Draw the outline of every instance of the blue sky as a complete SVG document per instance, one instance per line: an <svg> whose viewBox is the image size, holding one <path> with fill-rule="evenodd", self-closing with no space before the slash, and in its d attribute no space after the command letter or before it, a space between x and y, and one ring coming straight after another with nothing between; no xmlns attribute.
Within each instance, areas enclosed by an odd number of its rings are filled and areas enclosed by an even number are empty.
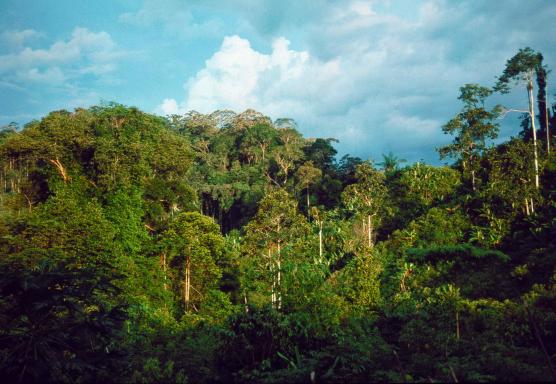
<svg viewBox="0 0 556 384"><path fill-rule="evenodd" d="M22 125L53 110L90 106L105 101L115 101L157 114L184 113L191 109L207 114L217 109L231 109L237 112L253 108L273 118L288 117L296 120L300 131L307 137L334 137L341 141L336 145L340 153L381 160L381 154L391 151L411 162L421 159L438 163L435 148L451 140L441 133L441 126L459 110L458 90L465 82L492 86L507 60L525 45L542 52L549 67L556 68L556 0L457 1L377 0L272 0L188 0L105 0L87 1L47 0L1 0L0 5L0 126L13 121ZM516 88L512 94L492 100L514 108L526 108L525 89ZM513 116L502 121L502 136L515 135L520 129ZM549 85L550 102L556 102L556 88L550 80Z"/></svg>

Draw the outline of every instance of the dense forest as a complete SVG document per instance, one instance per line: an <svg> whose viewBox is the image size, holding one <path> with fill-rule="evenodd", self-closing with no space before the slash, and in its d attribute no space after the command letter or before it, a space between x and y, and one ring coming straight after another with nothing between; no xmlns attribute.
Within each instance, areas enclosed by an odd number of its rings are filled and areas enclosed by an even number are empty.
<svg viewBox="0 0 556 384"><path fill-rule="evenodd" d="M166 383L275 382L556 381L556 156L550 146L556 126L556 105L546 105L548 71L541 54L525 47L510 59L492 87L469 83L460 88L461 109L441 129L454 141L438 150L440 157L454 162L452 166L434 166L420 162L408 164L391 152L375 163L348 155L338 158L333 138L304 138L291 118L273 121L257 111L200 113L160 117L112 102L86 109L54 111L22 128L10 124L0 132L0 374L6 381ZM497 140L500 123L514 108L490 105L494 94L501 101L512 88L528 105L511 140Z"/></svg>

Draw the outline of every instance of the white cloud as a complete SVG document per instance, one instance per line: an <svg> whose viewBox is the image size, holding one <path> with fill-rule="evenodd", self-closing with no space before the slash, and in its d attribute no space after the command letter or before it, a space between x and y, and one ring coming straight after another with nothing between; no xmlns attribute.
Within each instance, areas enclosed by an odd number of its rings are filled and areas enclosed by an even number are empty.
<svg viewBox="0 0 556 384"><path fill-rule="evenodd" d="M340 140L339 149L366 158L371 150L376 157L392 146L405 150L417 142L428 140L434 135L442 137L440 131L441 121L433 100L446 97L446 88L451 85L456 92L459 85L451 80L461 76L461 67L453 66L445 60L442 45L425 53L426 43L416 38L407 40L407 35L414 26L408 22L404 24L392 17L381 18L374 13L368 3L359 2L346 11L354 18L372 18L372 23L362 23L357 27L346 28L345 23L334 29L332 19L350 17L345 15L331 15L329 28L320 33L323 39L329 38L329 44L341 44L351 39L347 44L360 44L358 48L346 50L332 48L339 54L320 60L309 52L291 49L289 41L282 37L273 41L271 53L263 53L253 48L248 40L237 36L225 37L219 49L205 62L205 66L184 83L185 95L181 101L168 97L157 107L156 112L165 114L184 113L190 110L208 113L218 109L230 109L240 112L248 108L253 108L274 118L291 117L298 121L300 129L308 136L336 137ZM361 30L373 30L375 23L385 28L393 28L396 23L398 32L374 40L360 37ZM432 64L427 55L435 58Z"/></svg>
<svg viewBox="0 0 556 384"><path fill-rule="evenodd" d="M72 96L71 98L65 101L65 108L86 108L93 105L97 104L101 98L101 95L95 91L90 91L79 89L71 89L70 96Z"/></svg>
<svg viewBox="0 0 556 384"><path fill-rule="evenodd" d="M108 33L104 32L92 32L85 28L77 27L72 33L71 38L67 41L58 41L54 43L47 49L35 49L28 47L23 47L16 52L11 53L0 56L0 73L25 68L31 68L39 66L45 66L71 64L81 60L97 65L108 63L122 56L122 52L117 51L115 44Z"/></svg>
<svg viewBox="0 0 556 384"><path fill-rule="evenodd" d="M141 8L134 12L125 12L119 16L119 20L124 23L140 26L149 26L155 23L160 22L174 26L185 26L193 21L193 16L186 5L174 0L145 0Z"/></svg>
<svg viewBox="0 0 556 384"><path fill-rule="evenodd" d="M205 67L186 82L185 86L187 94L185 100L180 103L173 99L165 99L157 110L165 112L169 111L173 113L194 110L206 113L219 109L232 109L240 111L249 108L254 108L273 115L281 115L295 113L301 113L309 107L306 99L319 98L324 101L333 102L334 98L323 93L324 88L333 84L340 74L339 62L335 61L323 63L311 58L308 52L289 49L289 41L283 38L276 39L272 45L272 52L268 54L261 53L252 48L249 41L236 36L225 37L219 50L205 63Z"/></svg>
<svg viewBox="0 0 556 384"><path fill-rule="evenodd" d="M36 47L37 42L30 41L41 35L33 29L2 34L2 38L12 41L6 53L0 55L0 87L4 88L10 96L4 97L2 105L11 112L19 110L23 96L28 109L48 108L67 108L92 105L99 102L98 87L104 87L108 84L113 84L118 81L114 74L118 65L118 61L130 53L120 50L109 34L103 31L97 32L91 31L86 28L76 27L68 38L55 41L48 45L43 44ZM43 36L38 42L43 43Z"/></svg>
<svg viewBox="0 0 556 384"><path fill-rule="evenodd" d="M33 68L26 70L16 71L16 78L21 82L28 82L48 84L59 84L63 83L67 78L59 67L51 67L42 71L37 68Z"/></svg>
<svg viewBox="0 0 556 384"><path fill-rule="evenodd" d="M165 115L183 114L187 112L184 108L180 107L175 99L164 99L162 103L162 104L157 107L156 112Z"/></svg>
<svg viewBox="0 0 556 384"><path fill-rule="evenodd" d="M0 33L0 41L4 43L6 47L13 49L14 48L18 48L22 46L26 41L39 36L40 34L36 31L32 29L26 29L24 30L10 30Z"/></svg>
<svg viewBox="0 0 556 384"><path fill-rule="evenodd" d="M126 12L119 15L119 21L125 24L141 27L146 27L159 24L163 26L166 31L179 36L191 38L211 35L216 36L220 31L222 27L222 23L214 17L199 23L194 16L191 9L195 7L191 4L188 4L180 0L145 0L140 8L133 12Z"/></svg>
<svg viewBox="0 0 556 384"><path fill-rule="evenodd" d="M234 108L237 112L252 107L274 118L292 117L306 136L338 137L340 152L366 157L370 154L376 158L389 150L413 153L425 147L430 151L430 160L437 160L433 148L441 141L451 140L441 133L440 126L459 110L458 87L472 81L491 86L507 60L520 48L528 45L544 53L547 64L553 67L556 62L556 23L556 3L543 0L505 0L502 8L497 1L399 0L225 0L144 0L131 2L126 13L120 15L119 21L132 29L126 32L126 40L143 39L144 49L157 63L144 69L144 76L155 77L159 73L179 67L181 72L161 74L160 88L148 94L135 94L121 101L150 105L155 97L160 101L156 112L165 114L183 113L190 109L210 112L218 108ZM17 107L18 98L33 97L38 105L46 105L52 99L62 108L68 99L85 104L111 93L120 97L128 97L113 84L123 53L108 33L76 28L71 35L45 45L45 35L32 29L0 32L0 88L7 94L2 103L8 110ZM174 78L184 83L184 94L173 95L161 93ZM137 63L126 78L145 78L132 71L143 70L144 61ZM191 68L200 54L207 60L201 67ZM207 54L203 50L220 42L222 46ZM515 105L526 104L526 99L521 92ZM549 95L555 94L553 85L549 81ZM396 155L414 160L403 152Z"/></svg>
<svg viewBox="0 0 556 384"><path fill-rule="evenodd" d="M235 0L221 1L145 0L119 17L120 22L143 28L154 34L164 31L158 37L161 46L182 44L185 38L193 38L176 58L188 73L176 73L171 76L184 82L184 95L161 94L156 112L164 114L183 113L191 109L207 112L227 108L238 111L253 108L273 117L291 117L297 120L300 130L307 136L338 137L340 151L364 157L371 153L376 158L391 149L416 153L416 148L429 147L431 160L437 160L433 148L441 141L451 140L441 133L440 126L459 110L458 87L472 81L491 86L505 63L518 49L528 45L543 52L549 66L556 61L555 30L556 5L542 0L506 0L502 9L498 2L429 0L344 0L282 0ZM47 77L48 70L55 79L59 68L67 83L84 75L102 77L115 71L121 53L108 34L79 29L70 38L42 49L35 49L27 42L38 37L33 30L1 37L12 41L10 54L0 56L0 84L20 84L26 76L36 82ZM210 45L227 35L218 49L205 56L207 60L201 68L191 69L188 55L199 55L196 47ZM412 158L400 152L400 157Z"/></svg>

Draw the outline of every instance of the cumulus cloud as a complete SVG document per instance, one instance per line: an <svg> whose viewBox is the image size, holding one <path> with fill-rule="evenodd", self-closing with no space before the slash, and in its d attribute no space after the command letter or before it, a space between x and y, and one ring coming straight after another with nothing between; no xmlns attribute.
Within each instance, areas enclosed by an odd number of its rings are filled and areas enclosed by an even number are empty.
<svg viewBox="0 0 556 384"><path fill-rule="evenodd" d="M438 160L434 147L449 141L439 128L461 108L457 96L459 87L470 82L492 85L507 59L525 46L542 51L549 66L556 62L556 23L556 3L543 0L506 0L503 5L496 1L462 0L457 2L445 0L309 0L233 0L223 1L144 0L119 16L119 21L134 32L147 32L158 45L154 48L150 39L145 39L144 52L152 52L157 64L144 69L150 78L155 78L157 65L167 78L148 98L142 95L131 97L134 103L159 106L155 110L162 114L184 113L192 109L207 113L217 109L233 109L239 112L247 108L254 108L274 118L292 117L306 136L337 137L339 153L378 158L390 150L411 161L425 156L428 161ZM35 83L35 90L58 84L73 85L70 96L79 102L96 97L95 79L106 79L118 72L118 62L124 54L108 33L76 28L68 38L37 49L36 41L44 42L44 36L33 29L0 33L0 87L20 93L20 88ZM168 94L176 80L184 86L182 94ZM518 108L527 104L521 92L511 105ZM138 63L135 78L141 78L144 63ZM198 65L199 51L207 61ZM554 95L554 88L549 81L549 94ZM426 147L429 155L419 154Z"/></svg>
<svg viewBox="0 0 556 384"><path fill-rule="evenodd" d="M340 139L339 150L365 157L377 157L391 149L412 160L418 160L424 147L428 148L427 160L434 161L438 159L433 149L451 140L441 133L441 126L461 108L457 99L458 88L464 84L474 82L491 86L503 68L505 61L526 44L544 53L547 63L556 61L556 45L551 37L556 30L552 21L556 15L556 5L539 0L533 0L526 6L518 0L510 0L501 8L499 3L468 0L454 3L443 0L380 2L367 0L296 2L261 2L258 6L242 0L233 0L233 7L263 36L274 36L270 54L255 50L247 39L231 36L225 38L219 50L208 59L204 68L185 81L185 96L181 101L166 99L157 110L183 112L194 108L205 113L222 107L241 111L249 106L273 117L291 117L297 120L302 131L309 136L333 136ZM302 50L291 49L286 38L295 35L297 44L303 46Z"/></svg>
<svg viewBox="0 0 556 384"><path fill-rule="evenodd" d="M183 114L187 112L184 107L180 107L175 99L164 99L162 103L156 108L156 112L160 113L164 115L168 115Z"/></svg>
<svg viewBox="0 0 556 384"><path fill-rule="evenodd" d="M364 49L350 50L341 55L321 60L308 52L291 49L289 41L283 37L273 40L269 54L254 49L248 40L237 36L227 36L219 48L205 63L205 67L184 82L185 96L181 101L168 97L156 109L157 113L168 114L184 113L190 110L208 113L218 109L231 109L239 112L251 107L273 117L291 117L297 120L302 131L309 136L335 137L340 140L340 150L367 158L372 151L375 157L393 145L400 150L410 151L412 143L430 139L434 132L438 133L442 121L426 115L431 113L431 99L444 95L442 90L459 69L446 70L442 63L432 64L424 62L405 70L406 56L416 55L415 50L419 47L412 47L397 38L366 45ZM377 18L367 3L359 2L354 8L347 11L359 18ZM389 45L400 50L394 56L389 49ZM407 77L407 84L401 84L403 77Z"/></svg>
<svg viewBox="0 0 556 384"><path fill-rule="evenodd" d="M322 92L327 85L331 86L340 75L340 68L337 61L323 62L312 59L308 52L291 50L289 41L284 38L278 38L273 42L271 53L265 54L253 49L249 41L238 36L229 36L224 38L220 49L205 63L205 67L185 83L186 99L179 103L173 99L165 99L158 109L159 111L176 113L194 110L207 113L217 109L228 109L241 110L253 108L275 115L289 114L303 111L309 107L304 101L318 97L325 103L334 103L331 94L328 96Z"/></svg>

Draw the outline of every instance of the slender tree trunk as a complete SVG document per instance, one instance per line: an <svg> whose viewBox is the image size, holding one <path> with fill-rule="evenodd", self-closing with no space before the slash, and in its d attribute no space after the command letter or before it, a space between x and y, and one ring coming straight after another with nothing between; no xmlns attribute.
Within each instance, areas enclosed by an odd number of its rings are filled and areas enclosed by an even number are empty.
<svg viewBox="0 0 556 384"><path fill-rule="evenodd" d="M166 273L167 269L166 260L166 254L167 253L163 252L160 257L160 261L162 268L164 276L163 277L164 280L163 285L164 290L167 290L167 277Z"/></svg>
<svg viewBox="0 0 556 384"><path fill-rule="evenodd" d="M539 179L538 153L537 152L537 140L535 120L534 103L533 86L532 79L530 79L528 85L529 107L529 111L531 120L531 124L533 136L534 155L535 177L535 186L538 190L540 184Z"/></svg>
<svg viewBox="0 0 556 384"><path fill-rule="evenodd" d="M322 263L323 249L323 242L322 229L323 225L321 220L319 223L319 259Z"/></svg>
<svg viewBox="0 0 556 384"><path fill-rule="evenodd" d="M23 195L26 199L28 204L28 210L30 214L32 211L32 203L28 196L26 195L28 194L23 193Z"/></svg>
<svg viewBox="0 0 556 384"><path fill-rule="evenodd" d="M535 212L534 207L533 198L530 198L531 208L531 213L534 213Z"/></svg>
<svg viewBox="0 0 556 384"><path fill-rule="evenodd" d="M306 192L307 210L309 219L309 223L311 218L310 208L310 204L309 189L309 185L307 182L306 188Z"/></svg>
<svg viewBox="0 0 556 384"><path fill-rule="evenodd" d="M366 225L365 219L363 216L362 221L362 236L361 234L362 239L362 243L364 244L366 239L366 234L365 234L367 230Z"/></svg>
<svg viewBox="0 0 556 384"><path fill-rule="evenodd" d="M280 241L278 241L278 251L277 268L278 266L277 275L277 309L281 309L282 304L281 289L281 248Z"/></svg>
<svg viewBox="0 0 556 384"><path fill-rule="evenodd" d="M15 191L15 179L13 176L13 161L14 160L10 159L10 171L12 174L12 176L10 178L10 190L13 194Z"/></svg>
<svg viewBox="0 0 556 384"><path fill-rule="evenodd" d="M244 302L245 313L248 313L249 311L247 295L246 291L244 290L243 294Z"/></svg>
<svg viewBox="0 0 556 384"><path fill-rule="evenodd" d="M63 165L58 158L57 156L55 159L51 159L49 160L58 170L63 179L64 183L66 183L66 182L69 178Z"/></svg>
<svg viewBox="0 0 556 384"><path fill-rule="evenodd" d="M272 279L271 294L271 303L273 308L276 308L276 301L277 303L276 296L276 276L274 272L274 264L272 260L270 246L268 249L268 258L270 263L270 267Z"/></svg>
<svg viewBox="0 0 556 384"><path fill-rule="evenodd" d="M525 199L525 207L526 215L529 216L530 216L530 212L528 199L526 197Z"/></svg>
<svg viewBox="0 0 556 384"><path fill-rule="evenodd" d="M189 310L190 300L190 286L191 288L190 277L191 270L190 261L190 257L188 256L186 257L185 266L185 272L184 293L184 300L185 310L187 311Z"/></svg>
<svg viewBox="0 0 556 384"><path fill-rule="evenodd" d="M371 219L371 215L367 215L367 224L368 242L368 247L371 248L372 246L372 232Z"/></svg>
<svg viewBox="0 0 556 384"><path fill-rule="evenodd" d="M475 193L476 190L475 177L475 171L473 170L471 171L472 181L472 189Z"/></svg>

